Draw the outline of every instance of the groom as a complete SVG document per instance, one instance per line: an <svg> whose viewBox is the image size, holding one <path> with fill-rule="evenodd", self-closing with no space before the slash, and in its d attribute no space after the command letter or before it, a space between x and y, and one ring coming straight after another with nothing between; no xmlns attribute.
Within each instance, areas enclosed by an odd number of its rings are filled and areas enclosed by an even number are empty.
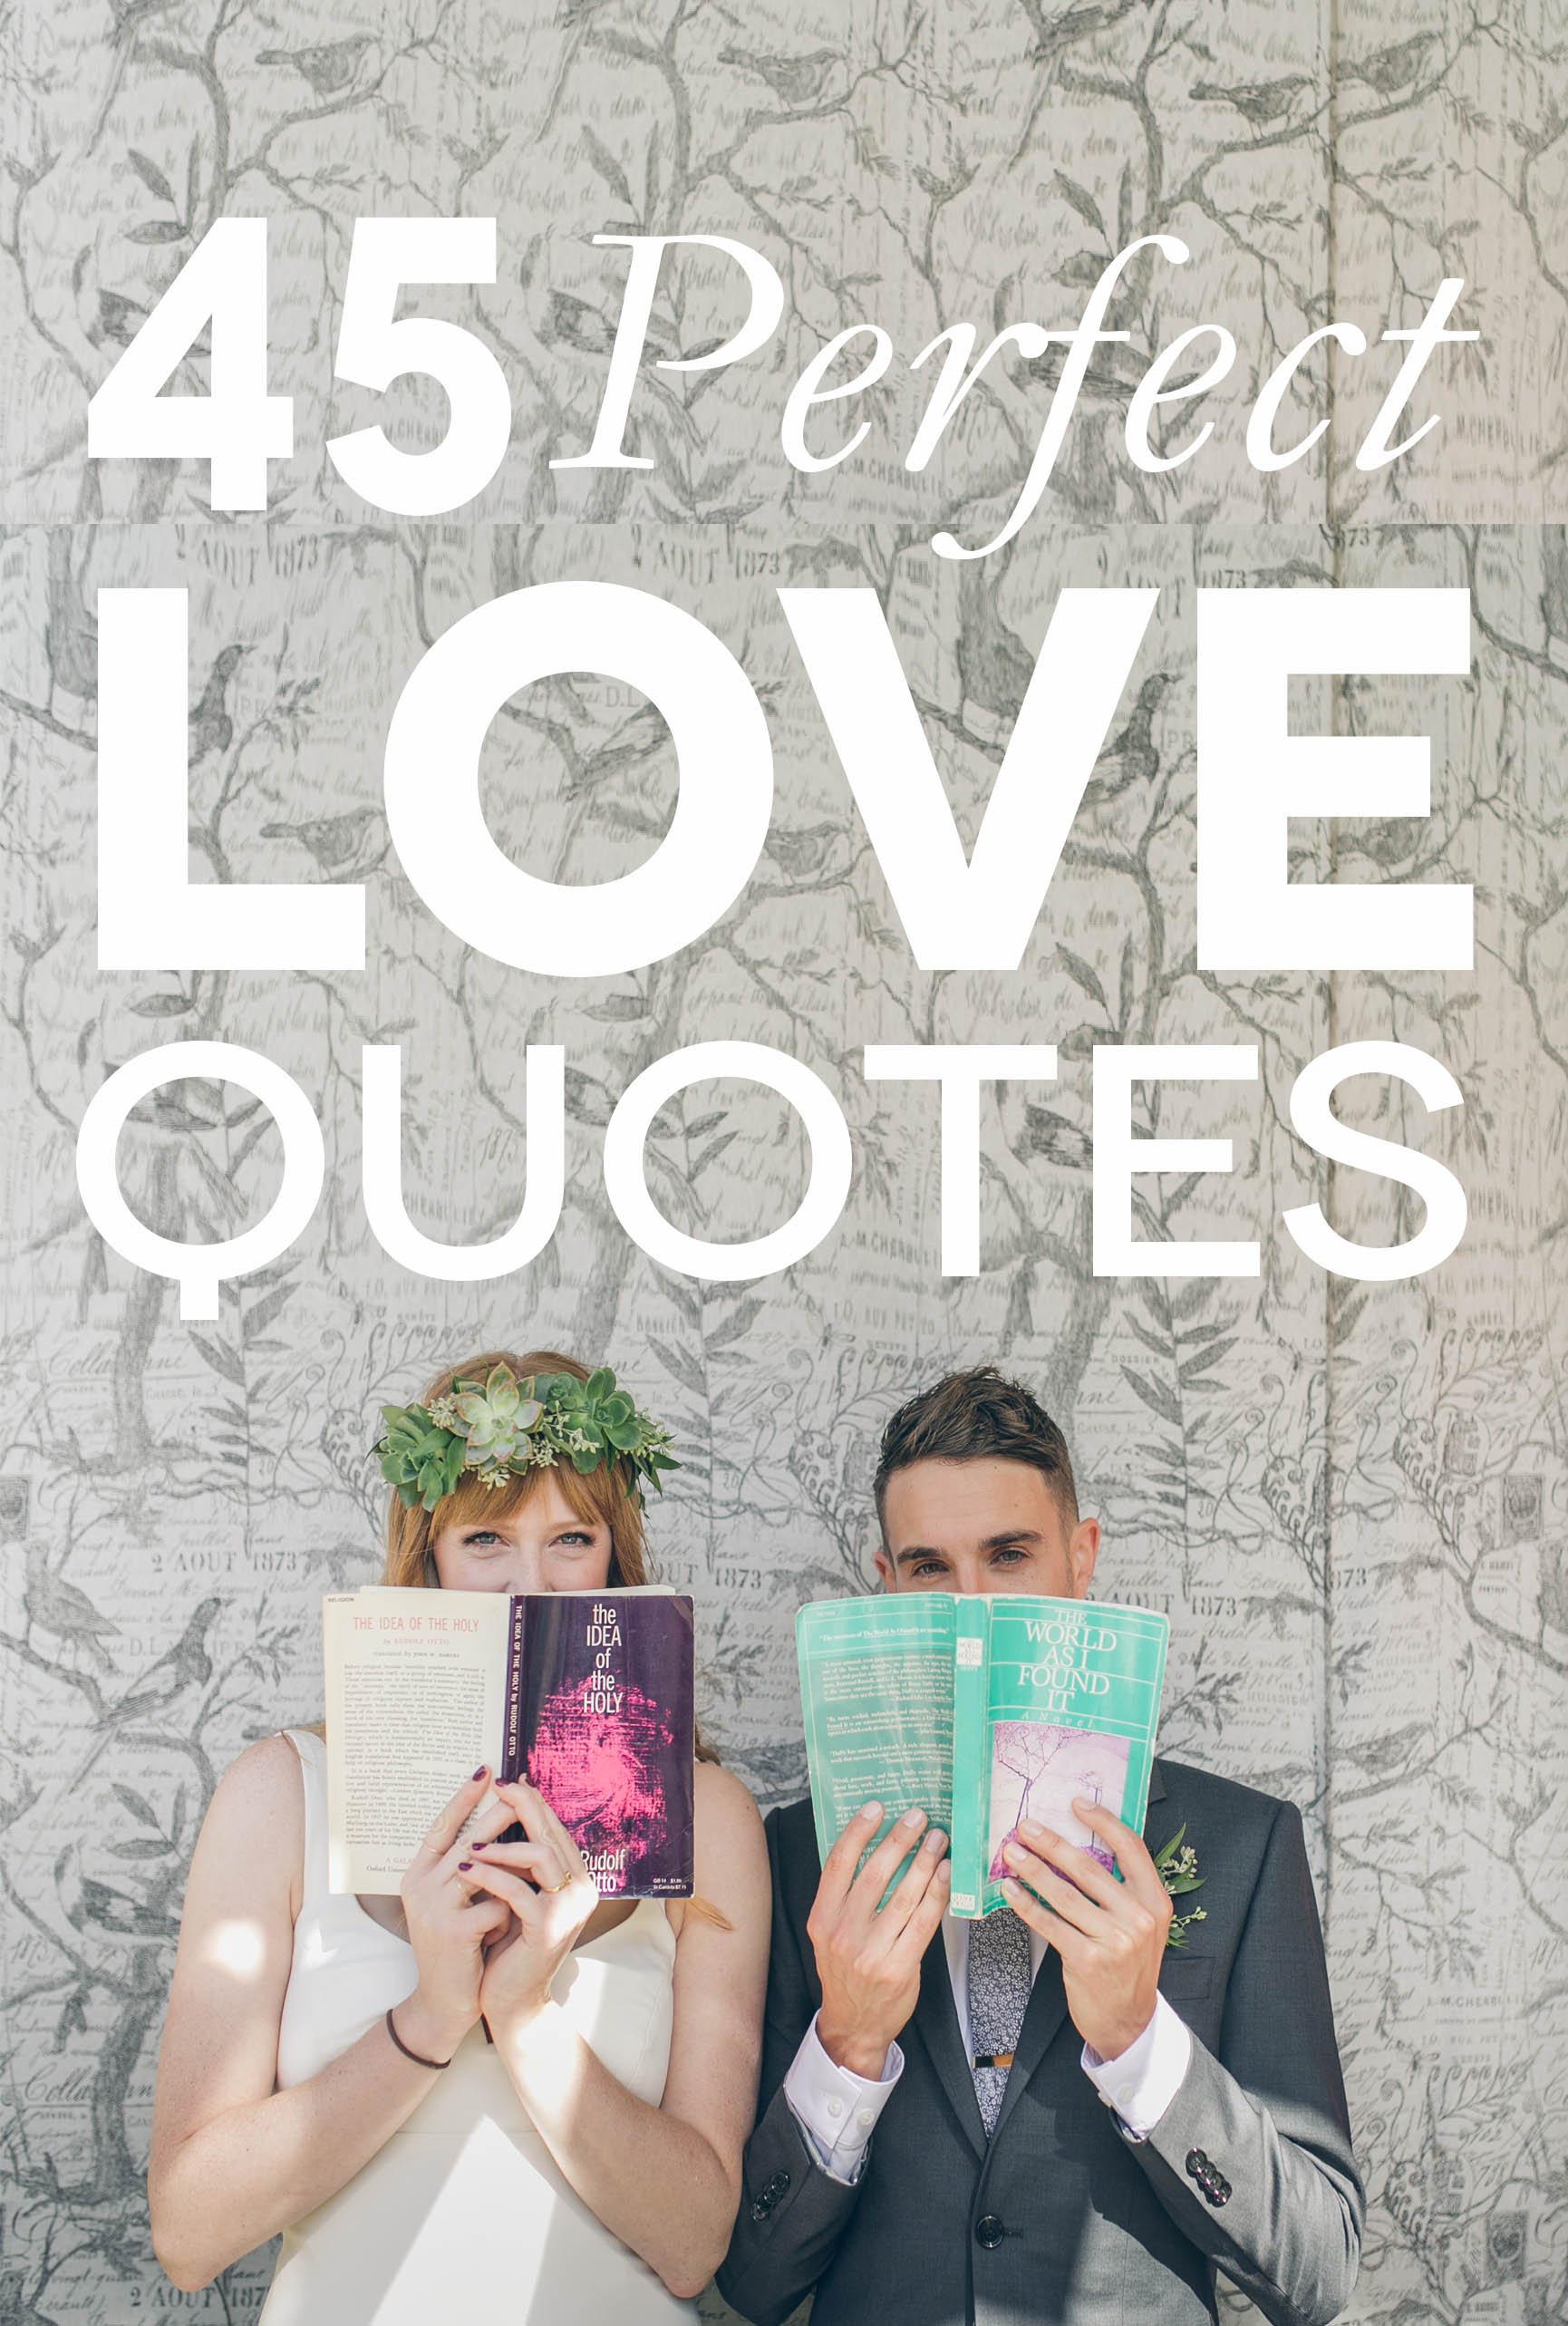
<svg viewBox="0 0 1568 2326"><path fill-rule="evenodd" d="M775 1910L759 2118L745 2157L743 2195L720 2291L755 2326L775 2326L814 2288L813 2326L1197 2326L1213 2318L1215 2266L1279 2326L1324 2326L1347 2302L1357 2274L1364 2198L1351 2148L1318 1915L1295 1807L1196 1769L1156 1760L1146 1830L1155 1850L1184 1826L1203 1881L1189 1946L1166 1950L1172 1906L1145 1843L1097 1804L1074 1806L1117 1856L1120 1883L1051 1831L1023 1824L1008 1907L973 1923L949 1916L944 1838L905 1823L854 1870L881 1817L870 1803L819 1867L808 1801L768 1818ZM981 1366L946 1378L900 1409L885 1430L875 1488L884 1539L876 1564L886 1589L1087 1595L1099 1545L1097 1521L1080 1517L1062 1434L1025 1389ZM879 1913L892 1872L913 1849L911 1869Z"/></svg>

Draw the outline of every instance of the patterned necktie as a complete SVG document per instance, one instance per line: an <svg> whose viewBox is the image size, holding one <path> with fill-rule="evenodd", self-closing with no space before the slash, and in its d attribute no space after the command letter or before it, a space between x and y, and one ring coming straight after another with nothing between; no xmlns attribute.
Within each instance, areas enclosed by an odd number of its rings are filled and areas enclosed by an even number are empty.
<svg viewBox="0 0 1568 2326"><path fill-rule="evenodd" d="M968 1993L972 2071L984 2129L989 2140L999 2117L1010 2067L1028 2004L1031 1982L1029 1929L1010 1908L999 1908L969 1925ZM983 2058L998 2064L973 2064Z"/></svg>

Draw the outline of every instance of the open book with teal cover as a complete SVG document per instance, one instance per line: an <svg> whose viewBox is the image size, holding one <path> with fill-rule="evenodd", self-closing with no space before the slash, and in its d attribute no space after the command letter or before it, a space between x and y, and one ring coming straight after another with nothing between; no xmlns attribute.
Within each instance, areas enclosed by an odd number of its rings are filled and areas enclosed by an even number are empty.
<svg viewBox="0 0 1568 2326"><path fill-rule="evenodd" d="M808 1762L818 1846L822 1857L865 1802L879 1799L886 1812L878 1840L905 1812L917 1807L951 1835L953 1913L976 1918L1002 1904L1003 1848L1022 1818L1031 1817L1110 1865L1107 1848L1070 1809L1074 1797L1100 1802L1140 1835L1147 1807L1168 1636L1168 1619L1155 1611L1094 1602L1011 1594L912 1593L813 1603L799 1610L796 1630Z"/></svg>

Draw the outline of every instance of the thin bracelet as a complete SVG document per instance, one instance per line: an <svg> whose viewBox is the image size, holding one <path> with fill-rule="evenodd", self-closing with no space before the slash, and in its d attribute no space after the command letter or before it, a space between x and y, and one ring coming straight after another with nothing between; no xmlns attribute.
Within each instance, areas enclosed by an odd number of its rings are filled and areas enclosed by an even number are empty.
<svg viewBox="0 0 1568 2326"><path fill-rule="evenodd" d="M427 2069L442 2069L450 2064L450 2059L437 2061L427 2058L411 2050L402 2040L397 2032L393 2017L395 2005L389 2008L385 2015L385 2024L390 2037L397 2050L412 2062Z"/></svg>

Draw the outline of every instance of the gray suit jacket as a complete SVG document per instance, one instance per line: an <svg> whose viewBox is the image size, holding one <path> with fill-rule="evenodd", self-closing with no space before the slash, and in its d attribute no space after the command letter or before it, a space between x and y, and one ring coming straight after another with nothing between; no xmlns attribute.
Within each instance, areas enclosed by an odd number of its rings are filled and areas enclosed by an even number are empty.
<svg viewBox="0 0 1568 2326"><path fill-rule="evenodd" d="M1358 2271L1363 2191L1353 2158L1320 1927L1298 1812L1289 1804L1173 1762L1156 1762L1146 1836L1156 1849L1185 1822L1204 1880L1188 1951L1166 1953L1159 1983L1194 2034L1191 2065L1180 2090L1146 2142L1128 2137L1083 2071L1054 1950L1048 1950L1033 1989L995 2134L986 2144L939 1933L924 1957L917 2009L901 2039L906 2062L857 2184L845 2187L822 2171L788 2107L781 2083L821 1998L805 1925L820 1872L808 1802L772 1813L767 1823L775 1892L760 2119L745 2154L743 2200L719 2288L754 2326L776 2326L814 2286L814 2326L858 2326L886 2317L907 2326L1203 2326L1215 2316L1211 2265L1217 2265L1278 2326L1324 2326L1347 2302Z"/></svg>

